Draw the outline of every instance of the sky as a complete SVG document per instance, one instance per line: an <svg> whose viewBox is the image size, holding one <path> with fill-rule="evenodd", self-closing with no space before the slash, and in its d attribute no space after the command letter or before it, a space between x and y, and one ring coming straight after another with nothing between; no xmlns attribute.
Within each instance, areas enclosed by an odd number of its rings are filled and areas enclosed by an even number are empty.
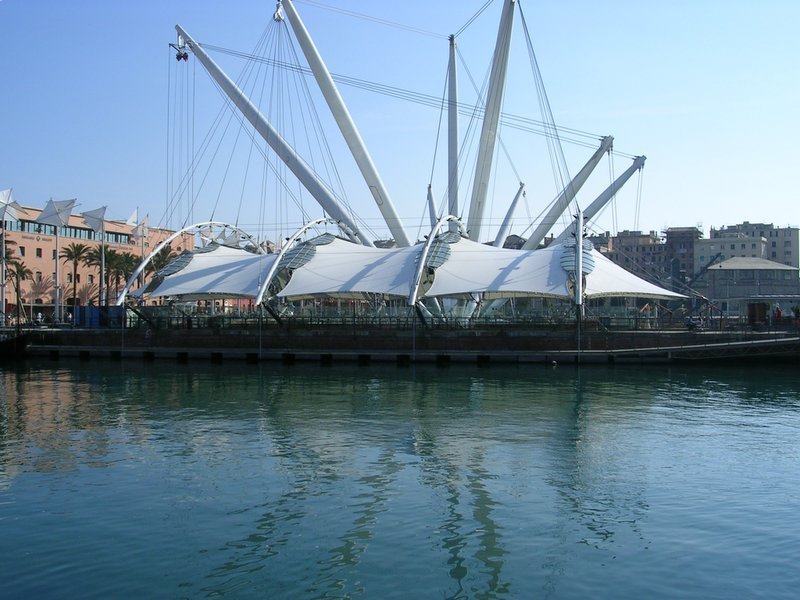
<svg viewBox="0 0 800 600"><path fill-rule="evenodd" d="M796 141L800 132L799 3L793 0L558 1L520 1L555 124L582 134L583 144L572 144L563 136L561 150L548 148L545 137L504 127L488 203L486 240L501 222L520 181L526 183L526 196L515 214L511 233L524 234L558 192L565 175L555 170L561 151L570 176L578 172L605 134L614 136L614 156L603 160L576 198L583 208L639 155L647 156L646 168L621 190L615 202L590 227L593 231L656 230L677 226L720 227L745 221L800 226L800 194L795 178L800 159ZM184 190L180 179L225 103L194 57L178 64L169 45L177 41L174 26L178 22L200 43L251 53L271 27L275 3L244 0L175 2L87 0L0 0L0 64L4 93L0 95L0 189L13 188L17 202L40 208L50 199L78 198L78 213L106 205L111 218L126 219L134 209L150 214L151 224L173 228L206 219L232 221L260 236L290 235L301 216L289 217L302 192L288 193L260 178L265 160L241 132L234 150L234 125L223 142L212 142ZM407 0L403 2L357 2L353 0L297 0L296 6L332 73L442 98L447 64L447 35L459 31L484 4L484 0ZM426 191L430 182L438 205L446 195L446 148L439 110L343 84L340 89L411 239L427 234ZM502 3L496 0L456 38L465 66L459 66L459 92L462 102L473 104L488 71ZM514 29L504 112L540 121L542 115L519 14ZM375 238L389 235L335 128L326 133L337 168L334 184ZM286 138L310 138L297 124L306 120L291 100L268 109ZM211 54L233 78L245 64L226 54ZM312 200L300 197L306 219L323 216ZM478 127L464 115L459 124L462 135ZM460 186L468 191L472 183L467 163ZM330 127L324 106L320 118Z"/></svg>

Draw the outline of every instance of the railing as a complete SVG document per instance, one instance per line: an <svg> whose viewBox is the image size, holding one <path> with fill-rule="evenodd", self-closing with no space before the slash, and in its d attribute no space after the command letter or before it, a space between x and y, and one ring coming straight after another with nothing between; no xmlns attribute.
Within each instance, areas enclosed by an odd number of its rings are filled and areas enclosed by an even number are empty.
<svg viewBox="0 0 800 600"><path fill-rule="evenodd" d="M75 324L59 324L60 328L73 327L99 329L134 329L177 330L201 329L218 331L229 330L255 331L260 330L275 330L334 329L361 332L377 330L456 331L489 332L523 330L536 331L563 330L575 328L575 317L571 312L554 310L541 314L521 314L485 317L429 316L424 320L411 308L399 314L375 314L366 309L358 311L338 310L334 307L322 307L317 310L284 311L280 316L280 323L266 312L248 311L231 311L215 313L186 312L177 307L151 306L132 309L121 307L89 307L91 311L78 307ZM619 314L591 314L582 323L582 331L669 332L689 331L698 332L798 332L799 322L792 316L751 325L745 317L718 317L688 321L684 318L634 316Z"/></svg>

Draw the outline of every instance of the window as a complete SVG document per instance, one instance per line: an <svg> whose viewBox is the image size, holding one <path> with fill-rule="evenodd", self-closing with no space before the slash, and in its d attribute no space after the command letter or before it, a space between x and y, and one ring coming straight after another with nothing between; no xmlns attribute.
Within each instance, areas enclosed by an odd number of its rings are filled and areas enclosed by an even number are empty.
<svg viewBox="0 0 800 600"><path fill-rule="evenodd" d="M68 283L72 283L72 275L71 273L67 273L66 276L66 282Z"/></svg>
<svg viewBox="0 0 800 600"><path fill-rule="evenodd" d="M735 250L735 244L730 244L730 248L731 250Z"/></svg>
<svg viewBox="0 0 800 600"><path fill-rule="evenodd" d="M75 281L76 283L80 283L80 274L78 274L76 273L75 277Z"/></svg>
<svg viewBox="0 0 800 600"><path fill-rule="evenodd" d="M784 242L784 247L791 247L791 240L787 240L785 241Z"/></svg>
<svg viewBox="0 0 800 600"><path fill-rule="evenodd" d="M21 257L25 257L25 248L24 246L19 246L18 248L20 258Z"/></svg>
<svg viewBox="0 0 800 600"><path fill-rule="evenodd" d="M94 282L94 275L90 274L88 276L88 282L89 284L93 284Z"/></svg>
<svg viewBox="0 0 800 600"><path fill-rule="evenodd" d="M52 257L55 261L57 258L57 253L55 249L53 249L52 252Z"/></svg>
<svg viewBox="0 0 800 600"><path fill-rule="evenodd" d="M35 274L35 279L37 282L41 282L42 280L42 273L38 271Z"/></svg>
<svg viewBox="0 0 800 600"><path fill-rule="evenodd" d="M42 248L36 248L35 251L35 256L38 258L42 258L43 255Z"/></svg>
<svg viewBox="0 0 800 600"><path fill-rule="evenodd" d="M771 243L771 247L774 248L776 247L776 241L772 241Z"/></svg>

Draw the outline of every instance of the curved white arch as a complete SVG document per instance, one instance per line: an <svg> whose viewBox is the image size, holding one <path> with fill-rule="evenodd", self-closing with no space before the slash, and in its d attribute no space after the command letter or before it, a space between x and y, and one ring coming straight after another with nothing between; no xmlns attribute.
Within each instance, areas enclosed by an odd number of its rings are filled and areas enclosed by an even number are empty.
<svg viewBox="0 0 800 600"><path fill-rule="evenodd" d="M257 248L259 254L264 254L264 250L259 245L255 239L249 234L235 225L217 221L206 221L187 226L175 232L169 236L159 244L155 248L139 265L129 279L117 299L115 304L119 306L123 305L131 286L146 267L152 260L154 256L175 239L187 232L209 226L218 226L223 228L227 228L240 233Z"/></svg>
<svg viewBox="0 0 800 600"><path fill-rule="evenodd" d="M310 229L318 225L325 224L336 224L349 238L356 234L343 222L332 218L320 218L304 225L293 234L282 246L275 261L272 265L258 291L255 301L256 306L264 300L264 296L268 287L278 270L281 260L287 251L291 249L297 240Z"/></svg>
<svg viewBox="0 0 800 600"><path fill-rule="evenodd" d="M464 226L459 217L452 215L448 215L440 218L432 228L429 235L427 237L426 242L418 260L419 260L415 274L411 291L408 297L408 305L413 306L418 300L419 287L427 260L427 256L434 241L438 233L442 226L450 222L456 223L462 236L466 236L466 232Z"/></svg>

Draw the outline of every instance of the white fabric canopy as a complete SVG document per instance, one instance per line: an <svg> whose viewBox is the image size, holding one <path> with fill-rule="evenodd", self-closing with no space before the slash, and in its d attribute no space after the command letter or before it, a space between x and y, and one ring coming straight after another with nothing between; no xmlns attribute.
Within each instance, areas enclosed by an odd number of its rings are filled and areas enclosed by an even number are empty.
<svg viewBox="0 0 800 600"><path fill-rule="evenodd" d="M516 295L529 295L563 297L567 295L566 274L550 248L531 251L498 248L463 239L450 246L451 254L447 261L436 270L433 285L426 291L425 296L455 296L479 293L487 297L508 297Z"/></svg>
<svg viewBox="0 0 800 600"><path fill-rule="evenodd" d="M71 212L76 203L76 199L57 201L50 199L45 206L37 218L35 222L52 225L58 227L63 227L68 224Z"/></svg>
<svg viewBox="0 0 800 600"><path fill-rule="evenodd" d="M307 297L321 295L351 296L369 292L401 297L407 297L410 293L415 273L418 257L422 250L422 245L400 248L386 249L374 248L356 244L338 238L329 244L316 246L316 253L310 261L294 271L290 281L277 296L284 297Z"/></svg>
<svg viewBox="0 0 800 600"><path fill-rule="evenodd" d="M601 253L593 249L592 253L595 263L594 271L586 276L585 294L587 298L598 297L623 296L630 296L643 298L664 299L672 299L687 298L685 296L660 287L643 280L632 273L617 265Z"/></svg>
<svg viewBox="0 0 800 600"><path fill-rule="evenodd" d="M213 294L246 297L256 297L259 288L278 255L274 254L259 255L240 249L220 246L209 252L195 253L187 266L176 273L166 276L157 289L149 293L150 296L172 296Z"/></svg>
<svg viewBox="0 0 800 600"><path fill-rule="evenodd" d="M462 239L449 245L449 257L436 269L430 289L420 291L420 297L456 297L480 293L485 299L524 296L571 298L568 273L561 264L569 264L573 249L557 244L538 250L516 250L497 248ZM306 263L295 268L287 285L277 295L284 298L299 298L319 296L355 297L365 293L383 294L392 297L407 298L412 290L418 263L424 246L420 244L411 247L384 249L367 247L336 238L331 243L316 245L314 254ZM247 251L220 246L212 251L195 254L185 268L165 278L151 296L178 296L213 294L255 298L278 254L255 255ZM618 266L595 250L587 250L594 264L586 276L585 297L624 296L668 299L685 297L649 283Z"/></svg>
<svg viewBox="0 0 800 600"><path fill-rule="evenodd" d="M487 298L522 296L537 296L570 298L572 294L568 286L568 273L562 266L562 256L566 250L565 246L559 244L536 250L516 250L496 248L463 239L450 246L451 254L448 260L436 270L434 282L425 296L457 296L478 293ZM594 268L586 277L585 294L587 298L609 296L631 296L651 298L683 298L681 295L648 283L615 264L592 248L591 255L594 260Z"/></svg>

